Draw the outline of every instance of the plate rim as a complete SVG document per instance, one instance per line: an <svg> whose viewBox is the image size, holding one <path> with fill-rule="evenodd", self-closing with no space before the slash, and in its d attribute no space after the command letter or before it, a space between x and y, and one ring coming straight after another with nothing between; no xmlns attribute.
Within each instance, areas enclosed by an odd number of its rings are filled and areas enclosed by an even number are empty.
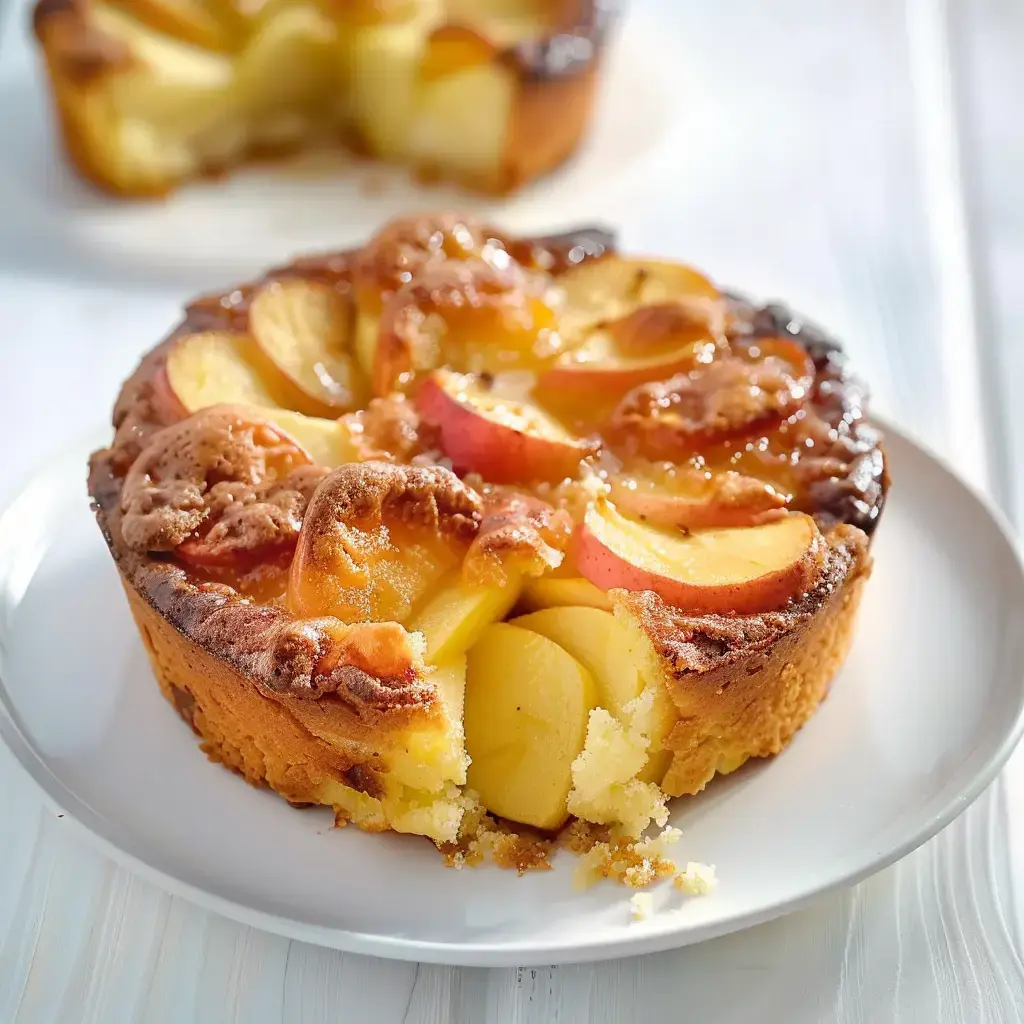
<svg viewBox="0 0 1024 1024"><path fill-rule="evenodd" d="M46 808L107 857L165 891L245 925L295 940L356 954L441 965L485 967L536 966L596 961L663 951L713 939L777 919L804 908L823 895L858 883L908 855L958 818L992 783L1024 736L1024 697L1006 731L967 784L899 843L879 853L857 869L827 873L822 881L797 896L689 927L666 913L661 927L593 940L516 941L491 943L436 941L379 935L310 923L251 907L184 880L123 849L103 832L102 818L55 776L21 729L0 676L0 739L10 752L21 774L34 788ZM886 416L872 414L871 419L886 433L897 437L950 476L982 510L1013 555L1017 578L1024 595L1024 546L1006 515L980 487L963 477L950 461L914 433ZM53 471L43 469L24 482L0 514L0 532L32 486ZM51 465L74 455L80 456L85 439L102 436L92 429L49 459Z"/></svg>

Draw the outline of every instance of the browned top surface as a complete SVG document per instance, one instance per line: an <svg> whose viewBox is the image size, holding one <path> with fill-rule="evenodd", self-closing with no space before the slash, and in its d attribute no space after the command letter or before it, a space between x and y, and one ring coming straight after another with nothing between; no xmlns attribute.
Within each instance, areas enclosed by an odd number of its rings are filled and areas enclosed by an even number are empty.
<svg viewBox="0 0 1024 1024"><path fill-rule="evenodd" d="M315 699L331 694L376 723L400 726L405 714L432 702L432 690L423 680L423 663L415 640L393 622L347 626L331 618L299 620L281 608L259 605L225 585L201 579L147 543L133 544L125 532L125 513L140 512L124 479L150 438L170 422L154 391L154 381L166 355L167 341L148 354L123 389L114 409L115 444L92 457L89 484L101 529L125 578L175 629L232 666L265 691ZM770 644L801 626L865 559L867 539L883 507L887 481L878 436L863 418L865 390L850 374L841 347L779 306L758 308L736 298L731 305L735 337L786 336L798 340L811 355L816 371L812 404L823 422L832 426L845 460L859 467L851 479L837 480L810 492L809 505L829 539L829 552L818 580L806 594L782 611L748 616L692 616L669 607L653 593L615 593L615 601L637 617L661 656L679 672L700 672ZM363 463L335 471L338 503L346 515L372 514L391 501L412 514L444 519L485 572L489 559L512 552L543 568L556 564L572 523L566 515L531 497L494 489L479 494L446 470ZM612 237L596 228L543 239L503 239L503 245L526 265L558 271L611 250ZM174 333L242 324L254 283L195 301ZM270 278L299 274L321 280L345 293L353 287L353 253L335 253L303 258L269 273ZM382 431L403 432L402 415L377 407ZM238 452L241 477L253 453ZM283 489L302 495L303 488L291 482ZM269 497L262 492L251 497L256 504ZM428 488L424 474L438 477ZM181 460L180 451L166 457Z"/></svg>

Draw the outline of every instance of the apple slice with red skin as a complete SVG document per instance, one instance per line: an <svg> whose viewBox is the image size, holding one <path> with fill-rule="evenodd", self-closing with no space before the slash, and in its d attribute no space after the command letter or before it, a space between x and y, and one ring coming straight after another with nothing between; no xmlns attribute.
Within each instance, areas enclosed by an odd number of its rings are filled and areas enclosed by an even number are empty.
<svg viewBox="0 0 1024 1024"><path fill-rule="evenodd" d="M568 392L580 395L595 394L599 397L617 395L646 382L665 379L690 370L714 359L719 346L708 338L685 341L674 350L655 347L654 353L636 354L641 344L636 335L630 336L633 354L625 353L610 330L603 329L594 334L582 346L561 356L554 366L542 373L537 387L541 392L554 394Z"/></svg>
<svg viewBox="0 0 1024 1024"><path fill-rule="evenodd" d="M724 528L689 532L669 531L624 518L609 502L599 502L589 508L575 536L575 562L582 575L602 590L654 591L668 604L696 614L749 614L777 610L810 588L823 566L826 545L813 519L801 513L792 513L767 524L744 528Z"/></svg>
<svg viewBox="0 0 1024 1024"><path fill-rule="evenodd" d="M492 483L557 482L576 475L580 461L600 450L597 442L576 437L542 409L531 401L505 398L491 390L477 377L439 369L426 379L415 398L416 405L423 418L439 428L443 450L458 473L476 472Z"/></svg>
<svg viewBox="0 0 1024 1024"><path fill-rule="evenodd" d="M558 282L565 295L560 325L568 350L541 378L540 387L543 392L579 391L618 396L628 389L648 381L664 379L710 361L724 344L724 303L720 292L707 278L685 265L653 260L635 260L613 257L567 272Z"/></svg>

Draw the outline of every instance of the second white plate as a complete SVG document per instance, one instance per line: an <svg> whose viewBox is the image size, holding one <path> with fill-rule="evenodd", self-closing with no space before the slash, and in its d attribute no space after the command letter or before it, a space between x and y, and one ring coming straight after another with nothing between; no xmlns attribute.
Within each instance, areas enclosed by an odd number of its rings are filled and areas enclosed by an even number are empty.
<svg viewBox="0 0 1024 1024"><path fill-rule="evenodd" d="M864 877L922 843L968 806L994 776L1013 748L1024 722L1024 572L1013 544L992 512L941 463L891 429L888 444L895 484L874 548L877 569L867 589L854 651L821 709L783 755L716 782L699 798L675 801L672 822L684 831L679 856L717 864L720 886L712 896L685 900L669 886L655 891L656 915L642 923L629 920L627 891L610 885L574 892L571 855L559 855L554 871L520 878L496 868L450 871L426 840L332 829L328 813L295 810L271 794L255 790L203 758L192 734L160 697L121 594L120 584L83 494L85 449L55 462L25 491L0 523L0 734L53 804L75 819L113 856L176 893L250 924L310 942L376 955L461 964L547 964L646 952L695 942L770 919L804 904L817 894Z"/></svg>

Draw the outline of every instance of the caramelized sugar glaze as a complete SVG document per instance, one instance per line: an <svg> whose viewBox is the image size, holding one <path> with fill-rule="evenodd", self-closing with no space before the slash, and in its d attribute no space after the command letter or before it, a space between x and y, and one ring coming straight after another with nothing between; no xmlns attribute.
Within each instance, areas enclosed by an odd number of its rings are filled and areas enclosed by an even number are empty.
<svg viewBox="0 0 1024 1024"><path fill-rule="evenodd" d="M352 729L372 731L398 728L437 703L428 672L456 643L416 632L430 617L430 592L455 578L467 593L517 579L578 588L562 604L592 604L635 618L649 639L676 711L663 733L667 756L649 776L669 795L698 791L712 774L781 748L820 700L845 651L851 624L821 622L855 608L853 585L868 573L867 542L882 512L888 481L879 435L866 419L866 394L839 345L780 305L759 306L719 290L690 267L617 256L611 235L594 228L543 238L517 238L461 215L432 215L391 221L361 249L301 258L258 281L192 302L180 327L144 359L117 399L114 443L92 459L90 485L102 527L128 586L182 635L253 683L262 694L340 701ZM249 345L245 356L274 387L251 404L274 402L275 413L237 404L191 412L174 383L174 354L199 336L229 347L254 332L254 309L269 295L308 304L313 293L318 317L329 306L344 323L345 353L316 363L319 381L302 387L261 365L268 347ZM678 539L706 538L711 551L729 531L776 541L798 555L755 591L699 586L704 548L686 552L699 577L656 582ZM628 534L651 556L642 576L589 570L595 548ZM332 471L289 429L296 411L334 425L343 441ZM388 786L377 764L349 750L340 769L346 786L384 801ZM772 697L769 712L747 690L766 673L785 682L795 671L816 679L804 697ZM730 711L709 732L694 725L738 673ZM491 622L531 606L529 586L488 607ZM735 757L725 743L734 725L753 736ZM289 799L335 802L273 780ZM194 698L169 693L190 721ZM425 833L449 842L458 833L447 827ZM762 713L784 722L756 732ZM694 678L714 684L695 698Z"/></svg>

